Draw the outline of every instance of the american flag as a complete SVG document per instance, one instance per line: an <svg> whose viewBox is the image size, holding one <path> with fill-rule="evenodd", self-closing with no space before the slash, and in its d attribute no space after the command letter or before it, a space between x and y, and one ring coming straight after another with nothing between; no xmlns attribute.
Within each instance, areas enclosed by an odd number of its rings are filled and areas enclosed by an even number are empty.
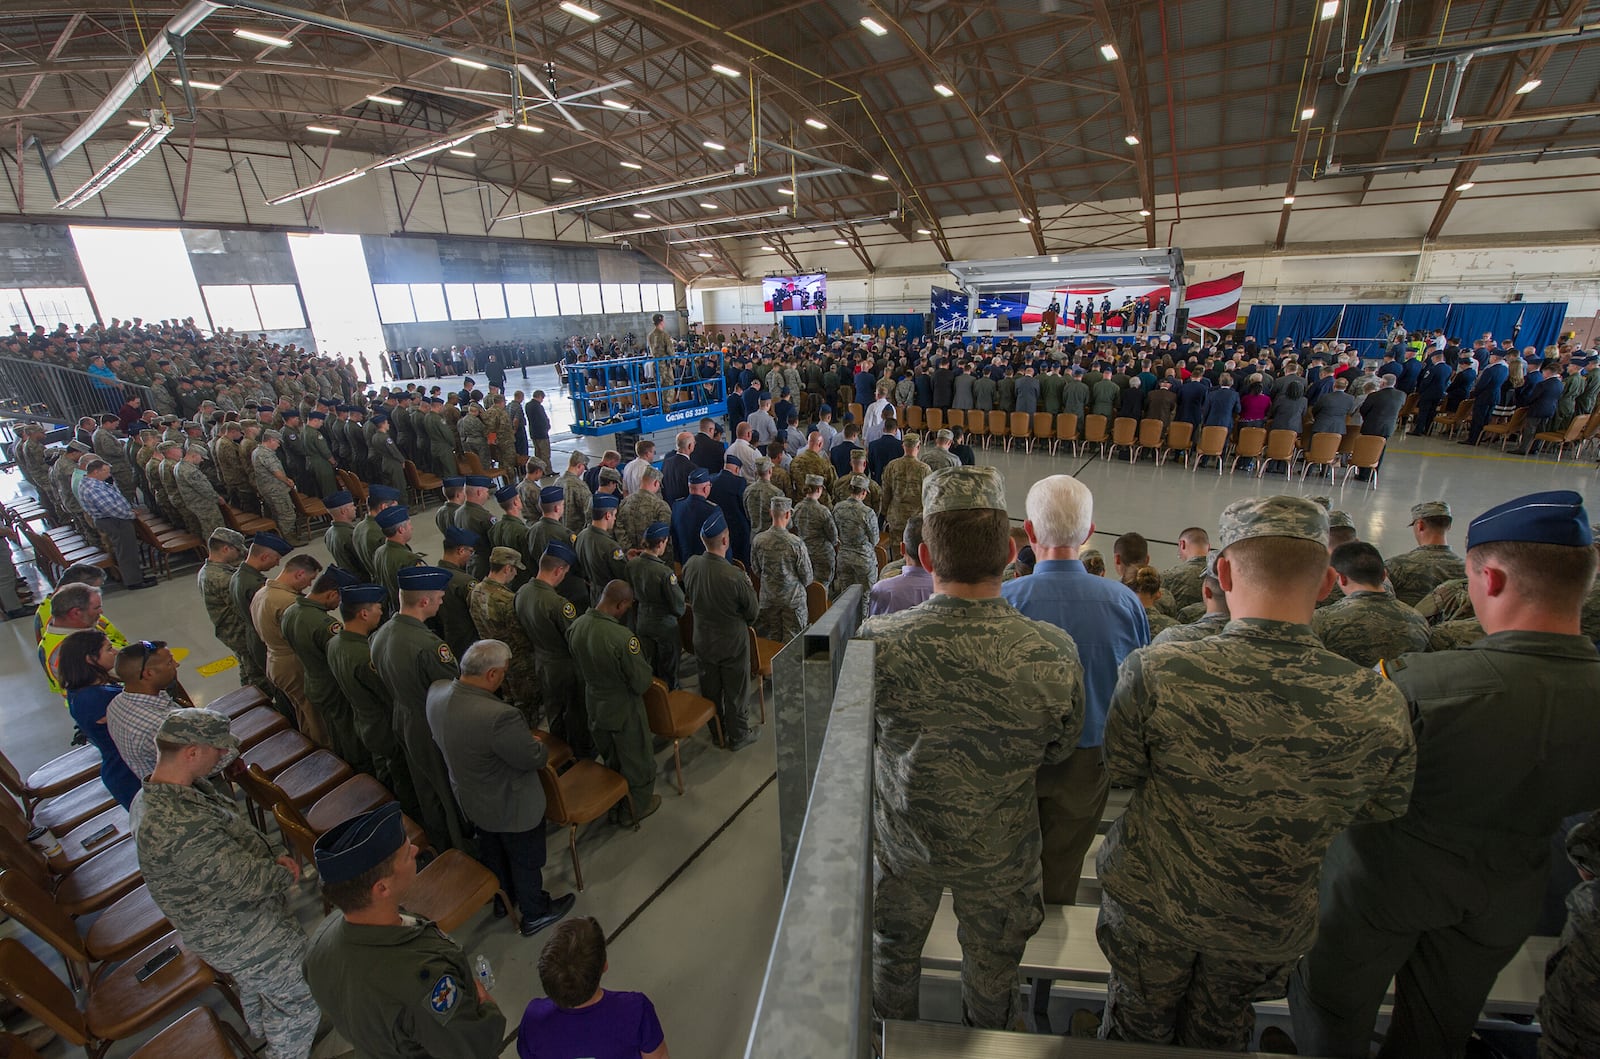
<svg viewBox="0 0 1600 1059"><path fill-rule="evenodd" d="M983 317L1005 318L1007 322L1006 326L1009 331L1020 328L1023 314L1026 310L1028 299L1028 292L1001 292L984 296L980 299L978 316Z"/></svg>
<svg viewBox="0 0 1600 1059"><path fill-rule="evenodd" d="M931 303L931 311L934 317L935 333L962 333L966 329L969 298L964 292L935 286L932 290Z"/></svg>

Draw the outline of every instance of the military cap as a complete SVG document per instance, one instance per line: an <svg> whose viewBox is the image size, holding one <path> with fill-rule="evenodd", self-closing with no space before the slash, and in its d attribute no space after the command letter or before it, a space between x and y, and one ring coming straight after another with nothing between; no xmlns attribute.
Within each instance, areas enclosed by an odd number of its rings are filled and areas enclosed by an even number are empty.
<svg viewBox="0 0 1600 1059"><path fill-rule="evenodd" d="M262 532L256 534L250 541L251 547L260 547L272 550L282 556L290 554L294 547L281 537L270 532Z"/></svg>
<svg viewBox="0 0 1600 1059"><path fill-rule="evenodd" d="M869 490L870 486L869 479L864 475L857 474L850 477L849 481L850 489L857 492L865 492Z"/></svg>
<svg viewBox="0 0 1600 1059"><path fill-rule="evenodd" d="M444 543L448 547L477 547L483 542L480 534L458 526L451 525L446 527L443 536Z"/></svg>
<svg viewBox="0 0 1600 1059"><path fill-rule="evenodd" d="M410 519L409 511L406 507L397 505L379 512L374 518L380 528L387 529L392 528Z"/></svg>
<svg viewBox="0 0 1600 1059"><path fill-rule="evenodd" d="M571 547L558 541L550 541L542 556L555 559L571 567L577 565L577 556Z"/></svg>
<svg viewBox="0 0 1600 1059"><path fill-rule="evenodd" d="M326 412L321 408L317 408L308 412L306 418L311 421L326 420Z"/></svg>
<svg viewBox="0 0 1600 1059"><path fill-rule="evenodd" d="M168 713L157 729L156 740L172 744L190 746L205 746L228 750L230 754L222 760L225 765L238 756L239 740L230 730L228 718L222 714L202 708L181 708Z"/></svg>
<svg viewBox="0 0 1600 1059"><path fill-rule="evenodd" d="M724 465L736 467L742 469L743 467L743 460L735 455L729 454L725 456Z"/></svg>
<svg viewBox="0 0 1600 1059"><path fill-rule="evenodd" d="M1565 842L1565 847L1568 858L1576 866L1592 875L1600 875L1600 814L1595 814L1576 825L1568 832Z"/></svg>
<svg viewBox="0 0 1600 1059"><path fill-rule="evenodd" d="M539 498L541 505L561 503L565 497L564 487L556 485L541 487Z"/></svg>
<svg viewBox="0 0 1600 1059"><path fill-rule="evenodd" d="M914 445L919 445L922 439L920 434L913 432L909 432L903 435L902 444L908 447Z"/></svg>
<svg viewBox="0 0 1600 1059"><path fill-rule="evenodd" d="M592 503L592 510L597 513L614 510L620 506L621 499L614 495L601 494L594 496Z"/></svg>
<svg viewBox="0 0 1600 1059"><path fill-rule="evenodd" d="M996 468L985 466L962 466L934 472L924 479L922 487L923 514L928 515L936 513L967 510L1007 510L1003 478Z"/></svg>
<svg viewBox="0 0 1600 1059"><path fill-rule="evenodd" d="M1354 529L1355 525L1351 517L1347 512L1340 510L1334 510L1329 512L1328 518L1330 530L1333 528L1349 528Z"/></svg>
<svg viewBox="0 0 1600 1059"><path fill-rule="evenodd" d="M661 470L653 466L645 467L645 469L642 474L642 480L649 481L659 481L663 480L664 476Z"/></svg>
<svg viewBox="0 0 1600 1059"><path fill-rule="evenodd" d="M441 480L442 487L446 489L460 489L465 487L468 479L464 476L453 476L446 477Z"/></svg>
<svg viewBox="0 0 1600 1059"><path fill-rule="evenodd" d="M754 464L754 468L759 474L772 468L773 464L770 458L763 456L755 458Z"/></svg>
<svg viewBox="0 0 1600 1059"><path fill-rule="evenodd" d="M242 552L245 548L245 539L243 535L235 530L224 527L218 527L209 534L208 543L215 545L219 544L234 547Z"/></svg>
<svg viewBox="0 0 1600 1059"><path fill-rule="evenodd" d="M1326 547L1328 540L1328 513L1308 499L1283 495L1248 497L1232 502L1220 517L1219 550L1224 550L1237 541L1263 537L1279 537L1314 541Z"/></svg>
<svg viewBox="0 0 1600 1059"><path fill-rule="evenodd" d="M549 465L542 459L536 456L530 456L525 463L525 468L537 467L541 472L549 472Z"/></svg>
<svg viewBox="0 0 1600 1059"><path fill-rule="evenodd" d="M397 589L412 591L442 591L447 587L453 575L451 571L439 567L419 565L402 569L396 574Z"/></svg>
<svg viewBox="0 0 1600 1059"><path fill-rule="evenodd" d="M850 456L852 461L867 459L868 454L866 449L862 448L855 448L851 450Z"/></svg>
<svg viewBox="0 0 1600 1059"><path fill-rule="evenodd" d="M263 432L262 441L277 440L281 440L281 435L279 431L270 429Z"/></svg>
<svg viewBox="0 0 1600 1059"><path fill-rule="evenodd" d="M1498 505L1474 519L1469 525L1466 546L1468 550L1479 545L1496 542L1521 542L1551 544L1574 547L1592 546L1593 537L1581 495L1572 490L1555 490L1529 494Z"/></svg>
<svg viewBox="0 0 1600 1059"><path fill-rule="evenodd" d="M389 417L387 413L379 410L372 415L371 420L374 424L381 424L389 421Z"/></svg>
<svg viewBox="0 0 1600 1059"><path fill-rule="evenodd" d="M710 474L703 468L697 468L688 476L688 483L691 485L706 484L710 482L711 478Z"/></svg>
<svg viewBox="0 0 1600 1059"><path fill-rule="evenodd" d="M1313 496L1308 498L1312 502L1322 507L1325 511L1331 509L1331 499L1326 496Z"/></svg>
<svg viewBox="0 0 1600 1059"><path fill-rule="evenodd" d="M75 440L68 443L68 449L79 454L88 453L93 451L90 446L80 441ZM172 442L173 445L178 445L178 442Z"/></svg>
<svg viewBox="0 0 1600 1059"><path fill-rule="evenodd" d="M313 850L315 863L320 877L325 884L349 882L380 866L406 845L407 841L401 806L397 801L389 803L340 823L317 838Z"/></svg>
<svg viewBox="0 0 1600 1059"><path fill-rule="evenodd" d="M282 412L282 417L286 420L290 418L299 418L302 414L297 407L292 407Z"/></svg>
<svg viewBox="0 0 1600 1059"><path fill-rule="evenodd" d="M470 475L465 477L465 483L467 487L488 489L493 487L493 481L490 477L481 475Z"/></svg>
<svg viewBox="0 0 1600 1059"><path fill-rule="evenodd" d="M804 482L805 488L821 488L825 483L821 475L809 474L805 476Z"/></svg>
<svg viewBox="0 0 1600 1059"><path fill-rule="evenodd" d="M719 508L710 515L702 524L699 531L701 538L715 538L729 529L724 512Z"/></svg>
<svg viewBox="0 0 1600 1059"><path fill-rule="evenodd" d="M354 573L337 566L330 565L324 572L332 577L338 586L342 590L360 583L360 577Z"/></svg>
<svg viewBox="0 0 1600 1059"><path fill-rule="evenodd" d="M653 522L644 530L643 540L651 543L666 539L671 535L671 525L666 522Z"/></svg>
<svg viewBox="0 0 1600 1059"><path fill-rule="evenodd" d="M950 429L946 428L941 428L936 432L935 437L936 441L943 441L948 440L953 441L954 435Z"/></svg>
<svg viewBox="0 0 1600 1059"><path fill-rule="evenodd" d="M622 479L621 473L614 468L604 467L599 470L598 479L601 483L610 482L621 483Z"/></svg>
<svg viewBox="0 0 1600 1059"><path fill-rule="evenodd" d="M774 498L770 502L769 507L772 513L777 514L791 511L793 508L793 502L787 497L779 496Z"/></svg>
<svg viewBox="0 0 1600 1059"><path fill-rule="evenodd" d="M1434 518L1451 518L1451 512L1447 502L1439 500L1417 503L1410 508L1410 520L1414 522L1421 519Z"/></svg>
<svg viewBox="0 0 1600 1059"><path fill-rule="evenodd" d="M526 569L520 553L516 549L502 546L497 546L491 549L489 560L491 568L511 566L519 570Z"/></svg>
<svg viewBox="0 0 1600 1059"><path fill-rule="evenodd" d="M518 487L514 484L508 484L501 487L494 492L495 499L503 505L505 505L519 496L519 492Z"/></svg>
<svg viewBox="0 0 1600 1059"><path fill-rule="evenodd" d="M587 466L590 460L590 456L586 452L579 450L574 450L569 457L569 467L580 466Z"/></svg>
<svg viewBox="0 0 1600 1059"><path fill-rule="evenodd" d="M381 584L361 583L342 587L340 591L341 604L351 604L362 605L385 602L387 598L387 591Z"/></svg>
<svg viewBox="0 0 1600 1059"><path fill-rule="evenodd" d="M434 396L427 399L430 404L435 405L443 405L446 403L443 397Z"/></svg>
<svg viewBox="0 0 1600 1059"><path fill-rule="evenodd" d="M324 506L330 510L346 506L354 503L354 496L348 490L340 490L322 499Z"/></svg>
<svg viewBox="0 0 1600 1059"><path fill-rule="evenodd" d="M372 484L368 490L369 500L380 502L399 502L401 498L400 491L390 486L379 484Z"/></svg>

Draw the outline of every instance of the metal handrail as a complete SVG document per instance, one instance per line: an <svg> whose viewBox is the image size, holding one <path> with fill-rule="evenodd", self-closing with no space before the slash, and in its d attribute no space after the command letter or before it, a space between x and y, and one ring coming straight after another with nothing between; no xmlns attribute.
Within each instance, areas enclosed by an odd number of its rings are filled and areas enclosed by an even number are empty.
<svg viewBox="0 0 1600 1059"><path fill-rule="evenodd" d="M145 407L150 407L151 391L149 387L120 380L110 383L90 373L50 363L0 355L0 414L13 418L70 425L83 417L118 411L130 396L140 396Z"/></svg>

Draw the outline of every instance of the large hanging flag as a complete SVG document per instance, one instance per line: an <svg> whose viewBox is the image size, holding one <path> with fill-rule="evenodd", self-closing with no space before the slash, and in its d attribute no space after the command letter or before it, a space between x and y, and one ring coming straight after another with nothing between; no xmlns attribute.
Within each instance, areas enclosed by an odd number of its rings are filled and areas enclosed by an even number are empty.
<svg viewBox="0 0 1600 1059"><path fill-rule="evenodd" d="M1141 301L1150 312L1153 327L1156 310L1171 299L1168 285L1117 286L1110 284L1081 284L1070 286L979 295L977 317L1004 318L1006 331L1037 327L1052 300L1059 306L1059 328L1066 333L1122 328L1123 317ZM1190 323L1214 329L1231 329L1237 326L1244 275L1243 271L1218 279L1195 282L1185 289ZM936 332L963 332L967 323L968 297L963 291L933 287L932 304ZM1083 327L1079 325L1076 310L1081 305L1084 310ZM1172 320L1167 317L1163 330L1170 329Z"/></svg>
<svg viewBox="0 0 1600 1059"><path fill-rule="evenodd" d="M1244 272L1238 272L1220 279L1198 282L1188 286L1186 293L1186 305L1189 310L1189 323L1215 329L1231 330L1238 325L1239 313L1238 309L1244 280Z"/></svg>
<svg viewBox="0 0 1600 1059"><path fill-rule="evenodd" d="M934 286L932 290L931 303L931 311L934 318L934 333L961 333L966 330L969 300L966 292Z"/></svg>

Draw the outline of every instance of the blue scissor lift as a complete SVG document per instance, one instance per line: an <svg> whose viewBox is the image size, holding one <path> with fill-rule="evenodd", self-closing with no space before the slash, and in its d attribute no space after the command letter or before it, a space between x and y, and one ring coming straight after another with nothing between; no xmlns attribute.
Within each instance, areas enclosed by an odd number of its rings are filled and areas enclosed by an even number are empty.
<svg viewBox="0 0 1600 1059"><path fill-rule="evenodd" d="M667 430L708 417L720 420L727 408L721 351L712 351L691 355L641 356L605 361L567 364L564 384L574 412L572 432L577 435L594 437L615 434L641 436ZM710 359L716 371L706 378L698 374L701 364Z"/></svg>

